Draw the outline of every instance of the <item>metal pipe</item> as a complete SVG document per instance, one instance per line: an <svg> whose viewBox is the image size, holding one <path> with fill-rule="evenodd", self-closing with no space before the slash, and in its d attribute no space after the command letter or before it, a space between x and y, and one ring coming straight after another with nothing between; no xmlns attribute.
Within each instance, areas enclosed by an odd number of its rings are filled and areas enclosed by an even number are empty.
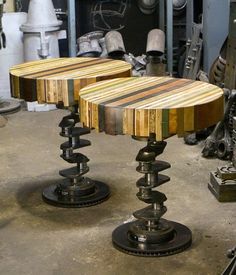
<svg viewBox="0 0 236 275"><path fill-rule="evenodd" d="M105 36L105 40L107 51L109 56L116 59L122 59L126 51L125 48L122 36L118 31L109 31Z"/></svg>
<svg viewBox="0 0 236 275"><path fill-rule="evenodd" d="M159 56L164 54L165 48L165 34L162 30L158 29L152 29L148 34L147 42L146 53L149 55L155 55Z"/></svg>
<svg viewBox="0 0 236 275"><path fill-rule="evenodd" d="M167 68L170 75L171 76L172 76L173 70L173 0L167 0L166 3L167 3L166 10L167 32Z"/></svg>
<svg viewBox="0 0 236 275"><path fill-rule="evenodd" d="M76 55L76 27L75 10L75 0L67 0L68 18L68 40L69 56L71 57L75 57Z"/></svg>
<svg viewBox="0 0 236 275"><path fill-rule="evenodd" d="M159 0L159 29L162 29L160 30L165 31L165 3L164 1L166 0Z"/></svg>
<svg viewBox="0 0 236 275"><path fill-rule="evenodd" d="M193 0L189 0L187 1L186 18L186 42L187 40L192 38L192 31L193 33L192 29L194 20L194 4Z"/></svg>

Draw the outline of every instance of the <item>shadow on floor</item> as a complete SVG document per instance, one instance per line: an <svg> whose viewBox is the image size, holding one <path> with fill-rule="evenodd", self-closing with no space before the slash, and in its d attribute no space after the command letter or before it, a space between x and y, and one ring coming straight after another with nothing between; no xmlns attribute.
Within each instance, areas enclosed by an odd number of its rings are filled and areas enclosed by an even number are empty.
<svg viewBox="0 0 236 275"><path fill-rule="evenodd" d="M40 226L46 225L48 229L49 223L58 224L58 228L62 229L66 228L79 226L90 227L97 225L102 222L108 217L112 217L112 211L111 207L108 207L109 199L102 203L94 206L83 208L61 208L46 204L42 199L41 195L44 188L52 184L55 184L57 180L46 180L43 182L33 182L26 184L18 190L16 196L17 202L24 211L37 218L43 219L41 223L40 221ZM28 217L29 222L33 218Z"/></svg>
<svg viewBox="0 0 236 275"><path fill-rule="evenodd" d="M8 218L0 220L0 230L6 227L10 224L12 224L10 223L16 219L14 218Z"/></svg>

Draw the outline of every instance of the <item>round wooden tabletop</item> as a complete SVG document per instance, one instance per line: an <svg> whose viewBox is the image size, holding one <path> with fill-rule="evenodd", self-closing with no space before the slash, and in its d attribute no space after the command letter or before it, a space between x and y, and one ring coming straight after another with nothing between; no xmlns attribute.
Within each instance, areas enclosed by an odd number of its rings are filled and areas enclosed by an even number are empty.
<svg viewBox="0 0 236 275"><path fill-rule="evenodd" d="M118 134L127 134L137 136L149 136L150 133L156 133L158 141L177 133L179 136L183 136L185 132L191 132L200 130L215 124L223 118L223 91L218 87L208 83L186 79L181 79L166 77L130 77L103 81L86 87L80 91L80 113L81 121L87 126L113 135Z"/></svg>
<svg viewBox="0 0 236 275"><path fill-rule="evenodd" d="M47 59L20 64L12 67L10 70L11 92L13 97L21 98L27 101L37 101L40 103L62 103L66 106L73 106L78 100L80 89L87 85L99 81L119 77L127 77L131 75L131 65L123 61L118 60L95 58L90 58L82 57L80 58L67 58Z"/></svg>

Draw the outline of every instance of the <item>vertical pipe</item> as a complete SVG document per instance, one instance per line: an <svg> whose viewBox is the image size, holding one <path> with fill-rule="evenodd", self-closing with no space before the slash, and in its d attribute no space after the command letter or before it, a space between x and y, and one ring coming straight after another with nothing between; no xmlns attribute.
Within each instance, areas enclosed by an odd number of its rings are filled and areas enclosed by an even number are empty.
<svg viewBox="0 0 236 275"><path fill-rule="evenodd" d="M173 70L173 0L167 0L166 2L167 4L166 11L167 15L166 13L167 35L167 66L169 74L172 76Z"/></svg>
<svg viewBox="0 0 236 275"><path fill-rule="evenodd" d="M186 17L186 42L187 40L192 38L192 31L194 19L194 4L193 0L188 0L187 3L186 14L187 12Z"/></svg>
<svg viewBox="0 0 236 275"><path fill-rule="evenodd" d="M209 73L211 67L213 63L219 54L221 48L229 32L229 27L228 29L229 24L230 10L230 0L219 1L209 0L204 0L203 3L203 41L204 51L203 68L205 72Z"/></svg>
<svg viewBox="0 0 236 275"><path fill-rule="evenodd" d="M67 0L68 19L68 40L69 56L71 57L75 57L76 55L76 27L75 10L75 0Z"/></svg>
<svg viewBox="0 0 236 275"><path fill-rule="evenodd" d="M159 29L161 29L164 33L165 31L165 3L164 5L165 1L164 3L165 0L159 0Z"/></svg>

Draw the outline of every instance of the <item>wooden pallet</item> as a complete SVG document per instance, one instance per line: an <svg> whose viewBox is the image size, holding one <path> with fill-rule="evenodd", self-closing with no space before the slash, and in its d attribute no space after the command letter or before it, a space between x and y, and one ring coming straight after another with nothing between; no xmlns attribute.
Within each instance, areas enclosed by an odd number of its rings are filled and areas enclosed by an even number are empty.
<svg viewBox="0 0 236 275"><path fill-rule="evenodd" d="M27 101L37 101L40 103L56 103L54 104L62 103L66 106L70 106L78 101L80 89L89 84L99 81L116 77L125 77L131 75L131 65L125 62L118 60L91 58L82 57L84 58L68 58L48 59L37 61L29 62L14 66L10 70L11 92L13 97L21 98Z"/></svg>
<svg viewBox="0 0 236 275"><path fill-rule="evenodd" d="M167 77L129 77L104 81L88 86L81 90L80 95L80 105L81 121L87 126L91 128L95 128L99 131L104 131L108 134L127 134L137 136L149 136L150 133L156 133L158 141L177 133L179 136L183 136L185 132L191 132L200 130L215 124L223 117L223 91L218 87L208 83L184 79L179 79Z"/></svg>

